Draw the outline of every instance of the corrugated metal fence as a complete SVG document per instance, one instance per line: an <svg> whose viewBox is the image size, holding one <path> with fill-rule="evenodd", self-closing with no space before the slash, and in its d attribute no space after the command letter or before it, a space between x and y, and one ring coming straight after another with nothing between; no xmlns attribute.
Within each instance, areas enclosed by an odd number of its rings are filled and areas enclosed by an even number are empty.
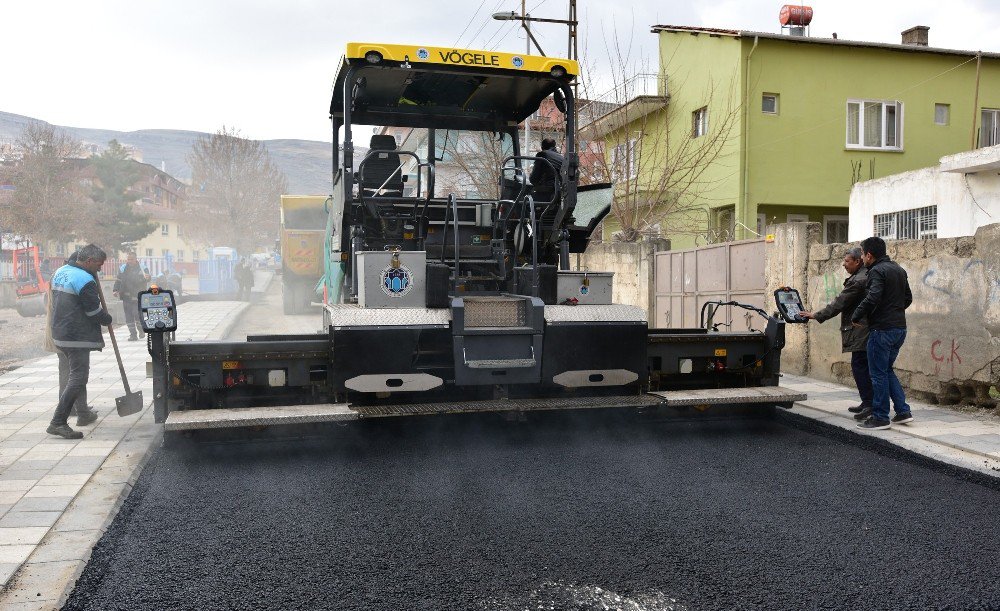
<svg viewBox="0 0 1000 611"><path fill-rule="evenodd" d="M655 315L652 323L658 328L673 327L693 328L698 326L701 308L708 301L738 301L765 309L769 301L765 295L764 252L764 239L722 243L684 251L664 251L656 254L655 284ZM744 321L745 311L726 307L714 318L715 322L725 322L734 331L746 330L748 323L756 329L762 329L763 319L755 313L750 321Z"/></svg>

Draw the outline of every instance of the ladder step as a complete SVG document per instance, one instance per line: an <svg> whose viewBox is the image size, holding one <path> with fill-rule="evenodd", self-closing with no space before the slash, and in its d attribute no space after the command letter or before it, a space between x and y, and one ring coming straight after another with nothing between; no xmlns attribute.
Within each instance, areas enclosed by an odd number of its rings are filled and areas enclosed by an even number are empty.
<svg viewBox="0 0 1000 611"><path fill-rule="evenodd" d="M348 404L318 404L314 405L303 405L189 410L171 412L167 417L164 424L164 431L177 431L278 425L346 421L358 419L358 414L348 408Z"/></svg>
<svg viewBox="0 0 1000 611"><path fill-rule="evenodd" d="M711 389L700 389L650 392L649 394L659 398L663 401L662 405L672 406L717 405L740 404L768 404L791 403L806 400L807 394L779 386L765 386L761 387Z"/></svg>

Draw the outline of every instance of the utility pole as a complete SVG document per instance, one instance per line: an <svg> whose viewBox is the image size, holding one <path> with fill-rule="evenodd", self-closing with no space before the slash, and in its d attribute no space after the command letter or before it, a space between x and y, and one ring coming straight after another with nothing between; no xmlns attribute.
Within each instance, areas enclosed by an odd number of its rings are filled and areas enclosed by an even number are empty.
<svg viewBox="0 0 1000 611"><path fill-rule="evenodd" d="M528 15L526 12L526 0L522 0L522 23L526 31L526 44L527 54L531 56L531 41L530 24L527 20ZM531 155L530 142L530 125L531 115L525 118L525 139L524 152L521 154L525 156Z"/></svg>
<svg viewBox="0 0 1000 611"><path fill-rule="evenodd" d="M568 20L568 58L579 63L578 56L578 43L577 30L578 26L577 15L577 0L569 0ZM582 74L578 74L572 83L574 102L574 141L579 151L579 110L580 106L579 89L579 82L582 78Z"/></svg>

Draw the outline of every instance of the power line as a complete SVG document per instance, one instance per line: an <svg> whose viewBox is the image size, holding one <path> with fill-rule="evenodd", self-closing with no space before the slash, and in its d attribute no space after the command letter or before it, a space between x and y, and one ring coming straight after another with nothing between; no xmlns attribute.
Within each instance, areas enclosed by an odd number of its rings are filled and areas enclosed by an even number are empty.
<svg viewBox="0 0 1000 611"><path fill-rule="evenodd" d="M498 0L494 6L490 18L484 19L482 24L476 32L470 37L469 42L467 46L473 45L476 39L482 32L491 21L492 17L492 13L496 12L504 1L505 0Z"/></svg>
<svg viewBox="0 0 1000 611"><path fill-rule="evenodd" d="M474 14L470 19L467 24L458 37L453 45L452 44L453 48L457 48L462 38L468 30L469 28L478 16L483 7L488 0L482 0L479 6L476 10Z"/></svg>

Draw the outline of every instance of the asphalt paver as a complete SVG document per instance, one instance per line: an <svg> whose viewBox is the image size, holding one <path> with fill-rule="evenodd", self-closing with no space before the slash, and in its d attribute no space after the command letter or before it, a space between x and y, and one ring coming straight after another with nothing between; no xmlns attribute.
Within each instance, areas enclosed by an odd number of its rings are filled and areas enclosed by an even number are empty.
<svg viewBox="0 0 1000 611"><path fill-rule="evenodd" d="M707 609L773 609L1000 608L995 561L1000 555L1000 488L993 479L945 466L880 442L783 415L771 420L677 421L610 412L534 414L522 423L491 416L430 417L357 422L302 439L235 441L177 440L156 451L118 516L96 548L64 609L454 609L487 611L541 609L657 611Z"/></svg>

